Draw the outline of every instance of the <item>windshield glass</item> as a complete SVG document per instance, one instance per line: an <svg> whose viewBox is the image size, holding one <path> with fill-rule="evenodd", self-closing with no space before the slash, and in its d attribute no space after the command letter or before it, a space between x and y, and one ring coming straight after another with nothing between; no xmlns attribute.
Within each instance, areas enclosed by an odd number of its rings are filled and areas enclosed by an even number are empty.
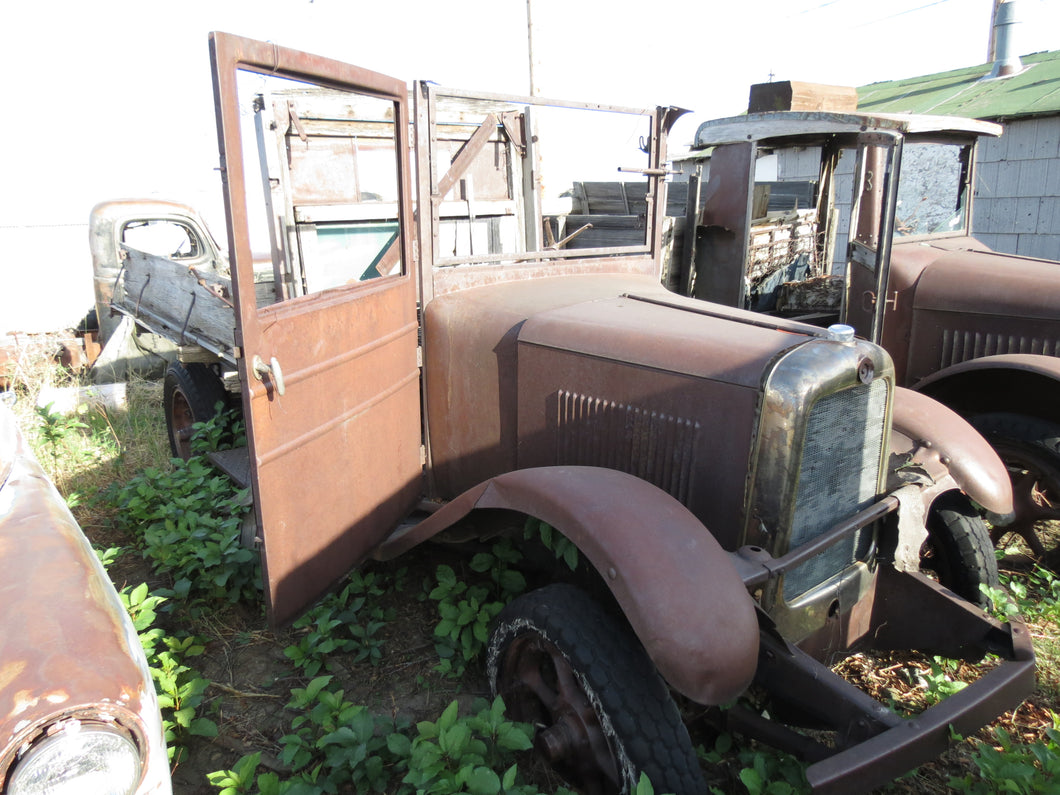
<svg viewBox="0 0 1060 795"><path fill-rule="evenodd" d="M966 212L963 147L953 144L925 143L906 143L903 153L895 221L895 237L962 232L966 229Z"/></svg>

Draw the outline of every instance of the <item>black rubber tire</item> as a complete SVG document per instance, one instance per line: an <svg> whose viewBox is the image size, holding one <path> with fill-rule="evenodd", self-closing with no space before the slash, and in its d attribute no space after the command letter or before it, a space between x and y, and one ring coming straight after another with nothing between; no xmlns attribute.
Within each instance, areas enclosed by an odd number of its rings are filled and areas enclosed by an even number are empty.
<svg viewBox="0 0 1060 795"><path fill-rule="evenodd" d="M207 421L217 414L217 403L227 403L227 394L220 379L209 366L199 363L182 364L176 361L168 367L164 378L163 403L168 436L173 456L187 460L192 456L191 443L192 427L194 423Z"/></svg>
<svg viewBox="0 0 1060 795"><path fill-rule="evenodd" d="M1060 425L1033 417L1014 413L997 412L978 415L972 418L971 422L975 428L989 440L996 438L1006 439L1020 442L1040 448L1060 462Z"/></svg>
<svg viewBox="0 0 1060 795"><path fill-rule="evenodd" d="M995 529L994 540L999 543L1006 533L1015 533L1023 537L1034 556L1044 563L1055 568L1060 564L1060 547L1052 546L1034 527L1039 522L1060 519L1060 425L1034 417L1013 413L998 412L979 415L971 419L972 424L993 445L1008 468L1012 477L1016 516L1015 522L1010 526Z"/></svg>
<svg viewBox="0 0 1060 795"><path fill-rule="evenodd" d="M619 773L621 787L605 783L602 792L633 793L642 772L651 780L655 792L679 795L700 795L707 791L699 763L680 713L658 671L629 626L620 618L608 613L582 590L568 584L554 584L521 596L505 607L494 622L487 650L487 672L494 694L503 696L510 718L535 724L539 731L534 745L540 745L543 731L552 725L550 712L530 689L504 681L515 662L509 655L530 644L542 642L553 652L559 651L591 706ZM570 771L556 764L557 773L582 790L582 781L571 780ZM546 664L542 667L543 679L555 674Z"/></svg>
<svg viewBox="0 0 1060 795"><path fill-rule="evenodd" d="M990 598L982 592L982 585L997 589L1000 585L997 563L989 530L968 498L958 492L941 495L932 506L927 519L928 538L921 550L921 569L933 573L941 584L966 600L986 609L990 607Z"/></svg>

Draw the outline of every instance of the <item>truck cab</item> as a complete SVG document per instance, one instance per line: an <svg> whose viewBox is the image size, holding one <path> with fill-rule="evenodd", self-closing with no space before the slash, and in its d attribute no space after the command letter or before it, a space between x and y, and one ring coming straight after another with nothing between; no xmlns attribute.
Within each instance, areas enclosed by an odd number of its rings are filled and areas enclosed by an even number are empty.
<svg viewBox="0 0 1060 795"><path fill-rule="evenodd" d="M744 116L707 121L698 128L694 150L709 154L709 175L690 204L695 234L686 236L685 260L678 292L708 300L817 323L840 322L852 326L858 335L882 345L892 357L898 384L937 399L968 420L990 440L1007 465L1016 494L1016 510L1010 521L994 526L995 541L1011 533L1021 535L1033 557L1055 566L1057 560L1046 522L1060 516L1060 264L992 252L974 237L975 150L980 137L1000 135L1000 125L955 117L859 113L852 105L824 108L772 110L779 86L806 84L768 84L751 88L752 111Z"/></svg>

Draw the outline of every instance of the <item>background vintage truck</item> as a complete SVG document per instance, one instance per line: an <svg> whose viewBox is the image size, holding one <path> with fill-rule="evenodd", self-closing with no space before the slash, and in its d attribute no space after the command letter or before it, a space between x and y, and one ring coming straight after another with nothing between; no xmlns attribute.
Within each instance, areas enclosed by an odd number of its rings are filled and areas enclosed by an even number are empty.
<svg viewBox="0 0 1060 795"><path fill-rule="evenodd" d="M1033 651L1021 624L998 624L973 603L997 576L988 535L970 500L1001 516L1012 511L1009 478L984 440L956 415L930 399L899 389L888 354L842 327L828 330L676 296L660 287L667 131L680 112L477 95L424 83L406 84L357 67L225 34L210 37L231 260L220 260L198 225L172 207L161 219L182 228L190 239L160 257L132 248L120 204L97 207L103 234L125 242L113 303L180 346L167 378L166 403L175 451L180 452L188 422L235 390L249 429L242 474L252 485L271 621L285 624L367 557L390 558L428 540L461 542L510 532L531 516L561 531L591 564L512 601L494 625L485 666L513 716L538 725L537 748L564 777L586 791L629 792L643 771L661 792L702 792L702 775L675 700L720 708L756 687L764 700L739 702L722 713L731 727L812 760L807 776L819 791L865 791L943 750L953 730L967 732L1020 700L1033 686ZM1001 662L978 682L909 722L835 675L824 663L867 648L912 649L973 659L994 652ZM586 140L605 153L603 129L618 129L617 166L643 175L648 211L639 240L570 250L566 189L563 165L583 165ZM264 273L253 254L258 233L268 241L272 267ZM827 742L796 731L801 725L828 731Z"/></svg>
<svg viewBox="0 0 1060 795"><path fill-rule="evenodd" d="M748 115L704 122L698 129L693 149L710 153L709 178L701 185L693 179L687 215L693 235L684 235L683 263L673 268L671 285L677 292L729 305L825 323L839 321L853 326L859 335L883 345L894 361L898 383L937 399L966 418L990 440L1008 466L1015 491L1016 519L994 530L996 540L1006 533L1020 533L1034 556L1056 567L1058 552L1044 522L1060 518L1060 263L994 253L973 237L972 225L977 139L1001 134L998 124L954 117L856 113L855 89L807 84L776 83L753 86ZM782 172L778 182L761 175L761 165L768 160Z"/></svg>

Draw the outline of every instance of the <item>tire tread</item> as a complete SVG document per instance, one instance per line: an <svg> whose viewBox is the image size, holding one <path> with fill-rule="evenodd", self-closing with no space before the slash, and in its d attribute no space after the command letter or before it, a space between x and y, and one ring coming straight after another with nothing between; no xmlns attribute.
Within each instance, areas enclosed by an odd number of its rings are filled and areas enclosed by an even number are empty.
<svg viewBox="0 0 1060 795"><path fill-rule="evenodd" d="M537 631L559 648L608 715L617 739L636 771L646 773L656 792L695 795L705 792L705 785L697 758L679 712L654 664L626 622L607 612L579 588L565 584L554 584L521 596L504 608L495 621L489 644L487 665L491 686L496 693L498 664L510 640L525 632Z"/></svg>

